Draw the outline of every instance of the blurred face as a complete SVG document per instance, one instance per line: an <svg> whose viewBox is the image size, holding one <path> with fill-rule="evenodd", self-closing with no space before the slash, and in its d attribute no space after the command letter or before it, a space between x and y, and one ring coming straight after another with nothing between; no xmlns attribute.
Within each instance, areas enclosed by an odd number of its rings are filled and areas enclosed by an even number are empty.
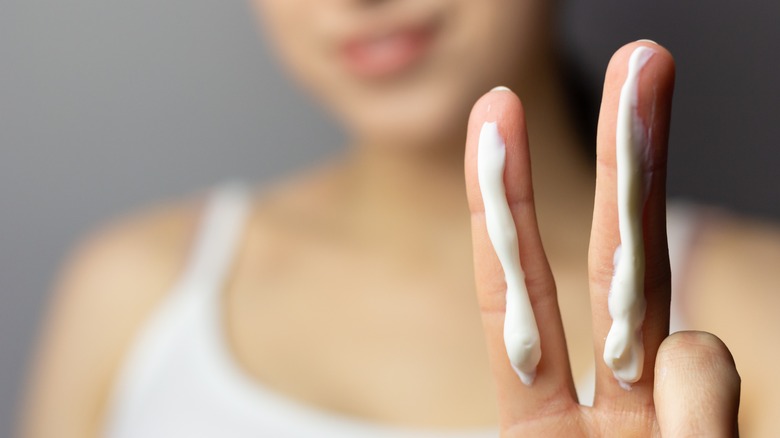
<svg viewBox="0 0 780 438"><path fill-rule="evenodd" d="M321 99L359 140L381 144L415 144L432 143L462 132L469 109L478 96L495 86L525 87L537 73L533 70L549 49L552 0L253 0L280 55L295 76Z"/></svg>

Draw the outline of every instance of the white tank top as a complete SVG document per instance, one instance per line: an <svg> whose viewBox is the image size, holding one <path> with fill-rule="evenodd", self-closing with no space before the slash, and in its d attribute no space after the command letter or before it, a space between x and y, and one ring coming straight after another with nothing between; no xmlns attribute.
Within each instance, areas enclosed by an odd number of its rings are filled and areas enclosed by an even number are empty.
<svg viewBox="0 0 780 438"><path fill-rule="evenodd" d="M429 438L472 438L497 436L498 430L444 431L401 428L328 412L303 404L267 388L244 372L231 355L223 329L220 293L229 271L248 216L251 196L243 185L229 183L215 191L205 209L192 253L178 283L149 318L131 347L122 366L108 405L104 434L107 438L163 438L264 437L373 438L396 437ZM578 382L578 392L585 403L592 399L592 382ZM674 227L670 224L670 243ZM677 242L689 240L678 237Z"/></svg>
<svg viewBox="0 0 780 438"><path fill-rule="evenodd" d="M264 387L245 373L230 354L223 329L220 294L243 230L250 203L250 194L242 185L230 184L215 191L207 205L193 250L180 281L150 317L130 349L122 367L108 407L104 436L111 438L228 438L261 437L381 438L388 437L443 438L496 437L498 430L448 431L405 429L327 412L302 404Z"/></svg>

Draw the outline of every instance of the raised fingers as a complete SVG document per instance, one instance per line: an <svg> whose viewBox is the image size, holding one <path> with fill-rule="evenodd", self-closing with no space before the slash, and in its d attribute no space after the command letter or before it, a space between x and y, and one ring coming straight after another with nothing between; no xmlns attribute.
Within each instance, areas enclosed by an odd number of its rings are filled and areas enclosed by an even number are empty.
<svg viewBox="0 0 780 438"><path fill-rule="evenodd" d="M594 406L609 406L618 409L630 409L641 405L652 408L653 367L659 345L668 334L670 279L665 220L665 188L668 134L674 76L674 62L668 51L653 42L639 41L625 46L615 53L607 70L601 109L597 142L598 148L597 181L589 259L589 272L596 356L597 384Z"/></svg>
<svg viewBox="0 0 780 438"><path fill-rule="evenodd" d="M539 416L544 412L573 406L575 398L566 347L553 278L542 245L535 216L526 128L522 106L516 95L507 89L490 91L476 103L470 117L465 156L465 170L468 196L471 213L476 284L493 374L497 384L502 426L506 427ZM510 362L507 349L518 349L516 370ZM513 274L507 265L519 260L523 270ZM534 348L536 326L541 355Z"/></svg>

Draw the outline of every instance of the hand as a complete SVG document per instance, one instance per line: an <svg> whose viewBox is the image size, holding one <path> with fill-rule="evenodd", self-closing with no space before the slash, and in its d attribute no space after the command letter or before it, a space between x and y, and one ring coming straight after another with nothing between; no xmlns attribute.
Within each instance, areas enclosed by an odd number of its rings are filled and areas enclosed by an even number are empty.
<svg viewBox="0 0 780 438"><path fill-rule="evenodd" d="M730 436L738 434L736 426L740 383L732 357L725 345L715 336L700 332L683 332L668 337L670 290L670 278L665 219L665 189L667 144L674 74L674 60L665 49L650 42L635 42L620 49L613 57L607 70L599 124L596 196L589 254L589 277L596 356L596 391L593 408L578 405L571 373L554 281L543 249L536 222L526 129L521 102L512 92L492 91L476 102L469 121L465 163L468 196L471 212L477 289L492 371L497 386L502 436L705 436ZM605 339L612 321L606 305L613 272L613 254L620 241L617 216L615 137L618 102L621 88L626 77L629 57L638 46L646 46L655 52L640 73L637 111L653 132L647 165L649 189L644 209L644 235L646 262L645 282L646 314L642 328L645 354L643 377L628 390L621 387L601 358ZM486 230L484 207L477 176L477 149L480 130L484 122L496 122L506 145L505 187L518 236L520 260L526 275L525 281L540 334L542 354L533 385L525 386L510 365L503 340L506 285L502 269Z"/></svg>

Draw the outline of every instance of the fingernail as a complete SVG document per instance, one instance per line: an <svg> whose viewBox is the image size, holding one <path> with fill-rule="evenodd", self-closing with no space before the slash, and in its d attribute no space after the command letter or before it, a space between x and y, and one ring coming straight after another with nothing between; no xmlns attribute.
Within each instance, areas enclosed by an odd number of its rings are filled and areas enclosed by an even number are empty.
<svg viewBox="0 0 780 438"><path fill-rule="evenodd" d="M497 86L491 90L491 92L502 91L511 91L508 87L502 86Z"/></svg>
<svg viewBox="0 0 780 438"><path fill-rule="evenodd" d="M656 45L658 45L658 43L652 40L648 39L639 39L641 40L637 40L637 42L643 42L650 43Z"/></svg>

